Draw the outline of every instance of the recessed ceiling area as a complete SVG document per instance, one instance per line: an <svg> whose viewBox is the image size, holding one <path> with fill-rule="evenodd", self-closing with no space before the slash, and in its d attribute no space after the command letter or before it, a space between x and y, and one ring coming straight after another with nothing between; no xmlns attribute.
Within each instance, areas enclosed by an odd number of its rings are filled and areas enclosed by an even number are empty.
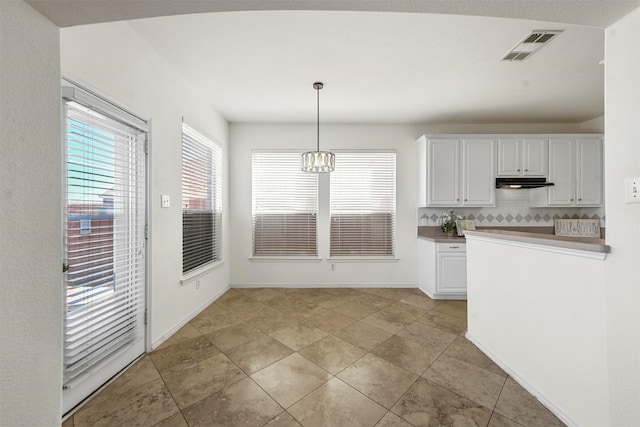
<svg viewBox="0 0 640 427"><path fill-rule="evenodd" d="M231 122L314 122L315 101L314 81L322 81L326 84L322 96L321 121L342 123L581 123L604 114L604 84L604 34L602 29L515 19L408 13L308 11L250 11L172 16L129 21L129 25L202 93L209 97L214 108ZM563 30L556 40L522 63L500 61L504 54L534 30Z"/></svg>

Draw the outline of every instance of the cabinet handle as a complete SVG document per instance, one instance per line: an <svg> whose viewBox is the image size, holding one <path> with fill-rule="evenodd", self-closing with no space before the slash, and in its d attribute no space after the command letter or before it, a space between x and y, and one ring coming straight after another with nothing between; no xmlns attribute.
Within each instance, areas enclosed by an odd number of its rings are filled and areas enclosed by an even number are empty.
<svg viewBox="0 0 640 427"><path fill-rule="evenodd" d="M456 201L460 201L459 197L458 199L457 197Z"/></svg>
<svg viewBox="0 0 640 427"><path fill-rule="evenodd" d="M464 201L468 201L469 200L465 198Z"/></svg>
<svg viewBox="0 0 640 427"><path fill-rule="evenodd" d="M457 249L460 247L458 246L450 246L450 249Z"/></svg>
<svg viewBox="0 0 640 427"><path fill-rule="evenodd" d="M520 169L517 169L517 172L520 172Z"/></svg>
<svg viewBox="0 0 640 427"><path fill-rule="evenodd" d="M529 171L527 170L529 169L525 169L525 172Z"/></svg>
<svg viewBox="0 0 640 427"><path fill-rule="evenodd" d="M579 198L578 201L582 201L582 198Z"/></svg>
<svg viewBox="0 0 640 427"><path fill-rule="evenodd" d="M574 201L573 197L572 199L571 197L570 201Z"/></svg>

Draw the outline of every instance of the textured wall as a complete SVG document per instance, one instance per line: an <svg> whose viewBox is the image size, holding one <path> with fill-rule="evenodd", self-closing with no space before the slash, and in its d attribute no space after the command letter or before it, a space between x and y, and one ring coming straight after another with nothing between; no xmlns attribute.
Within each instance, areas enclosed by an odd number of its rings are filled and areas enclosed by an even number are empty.
<svg viewBox="0 0 640 427"><path fill-rule="evenodd" d="M605 261L517 246L505 241L493 242L479 241L471 237L467 239L468 309L468 337L486 351L519 382L528 388L569 425L598 427L608 425L609 413L606 338L606 311L604 299L607 287L604 280ZM637 424L616 424L623 427Z"/></svg>
<svg viewBox="0 0 640 427"><path fill-rule="evenodd" d="M119 22L61 29L61 61L63 71L81 79L89 85L122 103L143 116L151 119L150 146L150 186L149 203L150 245L147 249L147 256L150 260L147 276L150 297L149 311L151 327L150 341L154 348L174 332L186 321L223 292L229 285L229 261L228 214L224 213L223 232L224 238L223 257L226 261L222 266L199 277L200 285L197 289L194 281L181 285L182 273L181 148L182 119L195 128L223 144L224 174L223 206L227 208L229 195L226 168L228 153L227 122L210 106L208 98L191 86L126 22ZM170 195L171 208L160 208L161 194Z"/></svg>
<svg viewBox="0 0 640 427"><path fill-rule="evenodd" d="M399 261L365 262L337 262L335 271L331 270L327 259L329 251L329 175L321 174L319 184L318 249L322 262L278 261L251 261L252 248L251 165L251 149L313 149L315 141L314 125L305 125L275 124L270 125L248 124L232 124L231 129L231 191L233 195L231 202L231 233L234 237L231 255L233 259L231 281L232 285L256 285L315 286L320 285L343 286L417 286L417 242L415 220L417 184L416 137L413 127L404 125L322 125L321 130L321 146L325 149L397 149L397 198L396 255Z"/></svg>
<svg viewBox="0 0 640 427"><path fill-rule="evenodd" d="M624 178L640 176L640 8L634 12L606 30L605 109L606 131L605 138L612 143L605 143L605 165L607 232L607 242L612 248L612 252L606 263L608 345L610 385L611 426L640 426L640 333L640 220L640 204L624 204Z"/></svg>
<svg viewBox="0 0 640 427"><path fill-rule="evenodd" d="M62 275L60 194L61 180L59 30L23 1L0 1L0 298L0 426L53 426L60 423L62 336Z"/></svg>

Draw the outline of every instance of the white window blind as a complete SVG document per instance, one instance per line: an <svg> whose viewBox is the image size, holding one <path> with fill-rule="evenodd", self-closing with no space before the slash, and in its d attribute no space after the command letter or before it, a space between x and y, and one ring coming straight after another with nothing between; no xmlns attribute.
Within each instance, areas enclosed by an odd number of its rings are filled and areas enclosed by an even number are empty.
<svg viewBox="0 0 640 427"><path fill-rule="evenodd" d="M64 242L66 304L64 327L63 387L69 390L93 375L107 363L127 349L140 348L138 355L144 351L144 295L145 273L144 251L145 243L145 157L144 148L146 133L142 130L100 113L73 101L67 101L65 105L65 146L66 152Z"/></svg>
<svg viewBox="0 0 640 427"><path fill-rule="evenodd" d="M359 152L336 152L336 170L330 174L330 256L393 256L395 239L396 195L396 152Z"/></svg>
<svg viewBox="0 0 640 427"><path fill-rule="evenodd" d="M318 175L301 172L301 153L277 151L270 152L254 151L252 155L252 204L253 256L317 256Z"/></svg>
<svg viewBox="0 0 640 427"><path fill-rule="evenodd" d="M183 235L183 274L209 263L222 260L222 150L220 145L183 123L182 152L182 189Z"/></svg>

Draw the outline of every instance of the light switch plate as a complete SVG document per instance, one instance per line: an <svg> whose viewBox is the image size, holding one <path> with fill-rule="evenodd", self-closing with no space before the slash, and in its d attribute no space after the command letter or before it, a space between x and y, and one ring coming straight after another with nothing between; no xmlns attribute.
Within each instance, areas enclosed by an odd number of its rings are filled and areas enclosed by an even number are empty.
<svg viewBox="0 0 640 427"><path fill-rule="evenodd" d="M636 177L630 178L625 179L625 203L640 203L640 177Z"/></svg>
<svg viewBox="0 0 640 427"><path fill-rule="evenodd" d="M164 208L169 208L170 206L170 196L168 195L161 195L161 207Z"/></svg>

